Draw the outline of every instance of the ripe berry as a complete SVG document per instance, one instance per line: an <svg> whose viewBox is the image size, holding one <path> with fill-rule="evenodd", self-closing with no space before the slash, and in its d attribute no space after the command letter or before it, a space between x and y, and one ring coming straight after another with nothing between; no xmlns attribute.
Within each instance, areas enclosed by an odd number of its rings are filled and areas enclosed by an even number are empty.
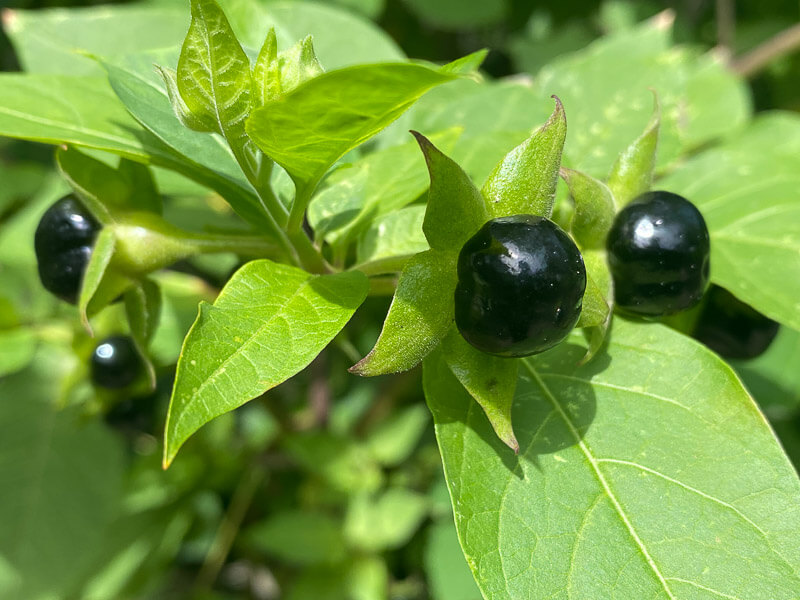
<svg viewBox="0 0 800 600"><path fill-rule="evenodd" d="M545 351L562 341L574 327L580 314L586 283L586 273L581 253L567 234L551 221L543 217L530 215L516 215L493 219L485 224L461 249L458 260L458 282L455 293L455 322L463 337L471 344L483 352L505 357L521 357Z"/></svg>
<svg viewBox="0 0 800 600"><path fill-rule="evenodd" d="M126 387L134 381L142 370L143 364L131 338L124 336L111 336L99 343L92 354L90 363L91 379L97 386L112 389L117 389Z"/></svg>
<svg viewBox="0 0 800 600"><path fill-rule="evenodd" d="M35 232L34 243L40 279L46 289L63 300L74 304L77 300L83 274L89 261L93 244L100 227L99 223L93 217L73 195L67 195L55 203L44 213Z"/></svg>
<svg viewBox="0 0 800 600"><path fill-rule="evenodd" d="M708 283L710 243L708 230L701 214L693 204L679 195L662 191L644 193L631 202L617 214L608 235L606 244L610 269L614 283L614 293L616 305L632 313L649 316L669 315L684 310L698 303Z"/></svg>
<svg viewBox="0 0 800 600"><path fill-rule="evenodd" d="M762 354L767 349L778 333L779 324L739 300L724 288L713 285L708 291L692 335L722 357L732 359L752 359Z"/></svg>

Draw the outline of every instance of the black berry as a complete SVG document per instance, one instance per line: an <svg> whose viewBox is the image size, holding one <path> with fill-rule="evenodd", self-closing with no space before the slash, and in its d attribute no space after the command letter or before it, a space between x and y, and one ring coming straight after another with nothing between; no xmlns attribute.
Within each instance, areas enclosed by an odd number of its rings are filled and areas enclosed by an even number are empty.
<svg viewBox="0 0 800 600"><path fill-rule="evenodd" d="M586 282L586 273L581 253L567 234L551 221L543 217L530 215L516 215L494 219L486 223L463 247L458 257L458 282L455 293L455 322L461 334L470 344L487 353L507 357L521 357L545 351L562 341L575 326L581 311Z"/></svg>
<svg viewBox="0 0 800 600"><path fill-rule="evenodd" d="M140 357L131 338L124 336L113 336L105 339L98 344L91 357L91 379L98 386L113 389L125 388L133 382L142 370L143 365Z"/></svg>
<svg viewBox="0 0 800 600"><path fill-rule="evenodd" d="M616 305L632 313L649 316L668 315L687 309L700 301L709 279L710 247L709 233L702 215L692 203L677 194L661 191L656 191L643 194L631 202L617 214L607 238L608 260L614 283L614 294Z"/></svg>
<svg viewBox="0 0 800 600"><path fill-rule="evenodd" d="M99 224L94 218L73 195L68 195L59 200L44 213L35 232L34 243L40 279L46 289L63 300L74 304L77 300L83 274L90 259L92 246L100 228Z"/></svg>
<svg viewBox="0 0 800 600"><path fill-rule="evenodd" d="M710 286L692 335L724 358L735 359L751 359L760 355L767 349L778 333L780 325L739 300L728 291L718 286Z"/></svg>

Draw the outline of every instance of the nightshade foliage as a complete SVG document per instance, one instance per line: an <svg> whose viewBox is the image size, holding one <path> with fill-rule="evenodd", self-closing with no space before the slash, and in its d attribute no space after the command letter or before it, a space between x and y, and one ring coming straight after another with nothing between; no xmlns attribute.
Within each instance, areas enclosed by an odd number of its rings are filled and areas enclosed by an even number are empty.
<svg viewBox="0 0 800 600"><path fill-rule="evenodd" d="M419 597L441 600L564 598L790 600L800 587L800 480L761 411L788 419L800 406L795 364L800 352L800 117L784 111L753 117L745 83L714 55L672 43L668 15L627 27L549 63L528 79L489 80L478 73L485 50L440 66L408 59L386 33L343 9L316 3L191 0L190 7L134 6L46 11L6 10L3 19L24 71L0 74L0 136L56 145L57 176L40 167L9 176L0 162L0 306L0 504L0 540L0 597L47 598L154 597L158 578L179 556L210 595L244 562L252 584L263 561L288 599ZM666 189L691 199L705 216L712 238L712 280L783 326L774 346L754 363L729 365L685 334L692 315L667 325L616 316L603 242L616 210L647 189ZM563 344L521 360L486 356L465 342L452 323L457 255L463 243L491 218L523 213L550 217L571 235L583 254L588 279L580 322ZM84 277L77 312L61 313L38 286L30 238L42 211L71 188L104 226ZM130 334L148 369L124 396L90 389L85 360L95 343L89 335ZM447 10L409 1L409 10L437 26L484 25L501 17L473 0ZM394 579L412 553L421 555L427 588ZM129 457L94 417L99 414L128 437ZM380 1L341 0L367 14L380 14ZM800 457L800 434L783 437L786 450ZM515 57L524 64L526 43L516 43Z"/></svg>

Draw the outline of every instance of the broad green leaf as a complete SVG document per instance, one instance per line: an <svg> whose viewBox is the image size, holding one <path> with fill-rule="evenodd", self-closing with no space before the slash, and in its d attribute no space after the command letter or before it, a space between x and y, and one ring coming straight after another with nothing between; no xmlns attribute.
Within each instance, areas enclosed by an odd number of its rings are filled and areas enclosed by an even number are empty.
<svg viewBox="0 0 800 600"><path fill-rule="evenodd" d="M398 271L406 260L412 256L428 249L428 244L422 230L426 207L422 205L414 205L395 211L375 220L370 227L359 239L357 249L357 268L373 273Z"/></svg>
<svg viewBox="0 0 800 600"><path fill-rule="evenodd" d="M481 594L464 559L452 517L449 515L438 519L428 528L425 548L424 563L427 582L430 588L431 600L482 600Z"/></svg>
<svg viewBox="0 0 800 600"><path fill-rule="evenodd" d="M460 166L434 146L430 141L420 133L412 131L425 157L430 177L430 188L423 227L423 231L432 249L444 252L458 252L467 240L479 230L489 217L483 196Z"/></svg>
<svg viewBox="0 0 800 600"><path fill-rule="evenodd" d="M670 45L672 19L663 13L637 27L601 38L578 52L561 57L543 68L536 78L536 87L544 94L558 94L570 114L570 135L565 147L566 164L596 177L605 177L619 155L643 130L651 115L652 89L657 92L662 109L662 119L657 162L659 169L669 165L687 151L716 138L726 136L743 126L750 117L751 110L748 90L742 80L731 74L718 58L710 54L700 56L694 49Z"/></svg>
<svg viewBox="0 0 800 600"><path fill-rule="evenodd" d="M304 38L288 49L279 53L277 57L278 71L280 78L280 93L284 94L290 92L304 82L325 72L318 60L314 51L312 35Z"/></svg>
<svg viewBox="0 0 800 600"><path fill-rule="evenodd" d="M296 576L283 597L287 600L388 600L389 575L387 565L381 557L372 555L354 556L348 563L338 565L334 567L315 567L305 569Z"/></svg>
<svg viewBox="0 0 800 600"><path fill-rule="evenodd" d="M288 436L283 440L283 447L292 459L310 472L318 475L335 490L347 494L357 494L363 492L373 492L379 488L382 482L382 473L379 466L373 459L367 448L346 437L334 435L327 432L312 432L304 434L296 434Z"/></svg>
<svg viewBox="0 0 800 600"><path fill-rule="evenodd" d="M653 114L650 121L642 134L623 150L612 167L609 175L607 184L617 204L622 207L641 194L650 190L656 165L656 156L661 118L657 95Z"/></svg>
<svg viewBox="0 0 800 600"><path fill-rule="evenodd" d="M255 201L251 193L242 191L241 186L191 160L182 158L155 136L141 128L120 103L106 80L101 78L10 74L0 74L0 86L3 90L0 100L0 135L52 144L66 144L103 150L140 162L155 164L178 172L217 191L239 209ZM189 135L193 133L179 125L164 94L166 106L162 113ZM235 165L229 153L217 163L222 168L226 163ZM262 210L260 206L250 218L257 223ZM206 142L206 152L211 153L214 145ZM141 86L132 95L143 91Z"/></svg>
<svg viewBox="0 0 800 600"><path fill-rule="evenodd" d="M442 342L442 356L452 372L461 384L481 407L484 411L496 434L515 453L519 453L519 444L514 434L511 415L512 404L517 383L518 364L517 360L492 356L478 350L465 341L456 328L452 328Z"/></svg>
<svg viewBox="0 0 800 600"><path fill-rule="evenodd" d="M433 414L461 544L485 598L739 598L773 600L794 598L800 582L800 550L796 543L800 525L800 481L766 422L730 368L702 346L658 324L635 324L616 319L607 351L585 366L575 368L584 350L568 340L551 351L523 361L513 419L522 450L518 458L495 438L487 421L442 362L431 357L424 366L425 394Z"/></svg>
<svg viewBox="0 0 800 600"><path fill-rule="evenodd" d="M212 305L201 303L198 317L186 338L179 362L165 430L164 464L168 466L184 441L204 424L216 417L232 410L281 383L307 366L343 327L367 295L367 280L361 273L351 272L334 275L314 276L296 268L258 259L247 264L234 275Z"/></svg>
<svg viewBox="0 0 800 600"><path fill-rule="evenodd" d="M289 564L302 565L329 564L341 562L347 555L341 524L335 519L327 515L308 511L293 510L272 514L266 520L256 523L247 529L243 534L249 546Z"/></svg>
<svg viewBox="0 0 800 600"><path fill-rule="evenodd" d="M489 53L489 49L482 49L462 57L444 65L440 69L447 72L463 74L471 74L477 72ZM477 76L479 81L479 76Z"/></svg>
<svg viewBox="0 0 800 600"><path fill-rule="evenodd" d="M142 51L179 45L185 34L189 21L185 7L141 6L110 6L39 10L6 10L3 15L4 29L13 44L23 70L28 72L71 75L101 75L98 65L86 56L90 54L111 59Z"/></svg>
<svg viewBox="0 0 800 600"><path fill-rule="evenodd" d="M800 156L796 150L800 129L800 119L790 113L774 113L762 116L741 136L720 147L709 150L691 159L656 184L658 188L681 194L697 205L706 220L711 236L711 281L726 288L740 299L771 318L800 330L800 230L800 203L797 192L800 187Z"/></svg>
<svg viewBox="0 0 800 600"><path fill-rule="evenodd" d="M256 145L290 174L297 187L297 204L292 208L295 221L301 217L308 199L321 178L340 157L383 129L402 114L423 94L431 88L451 80L456 76L420 65L401 63L388 63L351 67L329 72L308 81L280 99L272 101L252 112L247 122L247 133Z"/></svg>
<svg viewBox="0 0 800 600"><path fill-rule="evenodd" d="M236 154L247 142L244 126L249 112L253 85L249 59L236 38L225 15L214 0L191 0L192 21L182 47L177 70L177 87L191 114L204 125L206 131L217 131L227 139Z"/></svg>
<svg viewBox="0 0 800 600"><path fill-rule="evenodd" d="M429 412L424 405L420 403L395 412L371 430L366 440L366 445L373 457L381 464L388 467L396 467L407 461L419 443L421 437L428 426L430 418Z"/></svg>
<svg viewBox="0 0 800 600"><path fill-rule="evenodd" d="M406 264L399 279L394 297L378 340L369 354L350 369L353 373L364 376L371 376L405 371L417 365L436 345L446 333L454 318L454 292L456 284L456 272L454 255L429 250L415 256Z"/></svg>
<svg viewBox="0 0 800 600"><path fill-rule="evenodd" d="M278 59L278 49L275 28L271 27L265 38L253 67L253 107L263 106L268 101L281 95L282 87L280 65Z"/></svg>
<svg viewBox="0 0 800 600"><path fill-rule="evenodd" d="M68 354L39 351L30 369L0 379L0 480L3 490L0 494L0 509L4 515L14 515L0 521L0 562L16 573L17 582L3 592L6 598L54 598L73 588L93 565L93 556L119 506L125 460L118 440L96 421L84 419L78 410L57 410L52 401L58 394L59 377L69 363Z"/></svg>
<svg viewBox="0 0 800 600"><path fill-rule="evenodd" d="M376 497L365 493L353 497L350 502L344 524L344 534L349 544L356 549L367 552L378 552L399 547L406 543L416 531L427 514L428 502L426 497L409 489L401 488L391 488Z"/></svg>
<svg viewBox="0 0 800 600"><path fill-rule="evenodd" d="M584 173L563 167L559 173L567 184L574 206L574 212L570 225L570 232L580 247L584 249L600 249L605 248L605 240L615 216L615 199L610 189L602 182Z"/></svg>
<svg viewBox="0 0 800 600"><path fill-rule="evenodd" d="M213 124L209 124L202 119L202 117L194 115L182 97L178 87L177 76L177 72L173 69L156 65L155 68L160 75L164 83L171 106L175 115L183 126L194 131L203 132L213 132L217 129Z"/></svg>
<svg viewBox="0 0 800 600"><path fill-rule="evenodd" d="M33 360L35 351L37 346L37 338L35 332L31 329L24 327L20 327L12 329L0 329L0 377L5 377L25 368Z"/></svg>
<svg viewBox="0 0 800 600"><path fill-rule="evenodd" d="M482 188L491 217L508 216L518 214L530 214L551 217L567 126L564 108L556 96L556 108L546 123L525 141L508 153L492 172Z"/></svg>

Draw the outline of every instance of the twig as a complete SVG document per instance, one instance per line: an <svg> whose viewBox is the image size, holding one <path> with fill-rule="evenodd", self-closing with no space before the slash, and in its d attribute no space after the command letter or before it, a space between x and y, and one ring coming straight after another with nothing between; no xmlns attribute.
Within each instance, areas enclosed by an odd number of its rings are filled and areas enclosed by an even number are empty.
<svg viewBox="0 0 800 600"><path fill-rule="evenodd" d="M210 589L217 577L226 559L246 513L252 501L254 495L267 472L262 465L256 463L246 470L235 489L229 506L222 520L196 580L195 587L197 591Z"/></svg>
<svg viewBox="0 0 800 600"><path fill-rule="evenodd" d="M733 0L716 0L717 45L727 53L731 52L733 47L735 35L735 6Z"/></svg>
<svg viewBox="0 0 800 600"><path fill-rule="evenodd" d="M780 32L741 57L734 60L731 66L734 72L745 77L751 77L757 74L773 61L800 49L800 22Z"/></svg>

